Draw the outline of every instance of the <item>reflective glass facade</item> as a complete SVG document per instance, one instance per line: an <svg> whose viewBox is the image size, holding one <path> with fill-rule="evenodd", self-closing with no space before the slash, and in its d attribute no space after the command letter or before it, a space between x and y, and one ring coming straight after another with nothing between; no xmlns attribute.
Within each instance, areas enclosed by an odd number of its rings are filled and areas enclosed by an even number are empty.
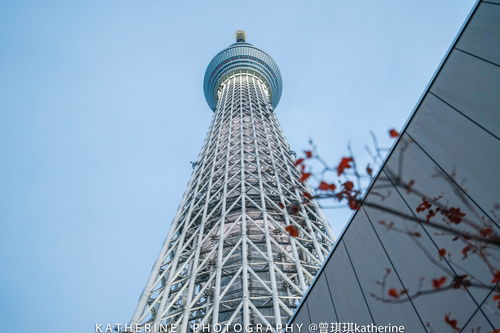
<svg viewBox="0 0 500 333"><path fill-rule="evenodd" d="M371 207L363 206L351 219L315 282L306 295L291 322L295 323L348 322L404 325L407 332L431 332L430 322L433 332L451 332L451 326L443 320L445 313L457 320L458 326L466 333L481 326L480 332L490 332L500 327L500 316L496 304L492 299L494 286L490 269L480 260L462 260L463 243L455 241L453 236ZM426 218L425 212L419 213L414 210L423 199L417 193L401 190L394 186L398 176L404 181L414 180L419 192L442 196L449 207L460 206L465 215L483 220L498 232L498 207L500 195L500 1L482 1L477 4L414 111L402 134L370 188L365 200L377 203L411 216ZM381 286L375 282L381 280L387 269L391 270L384 285L400 290L417 291L421 285L432 287L431 279L443 275L443 270L432 260L442 247L455 256L438 259L438 263L450 272L449 279L466 273L491 288L450 289L396 302L383 302L376 298L381 292ZM391 221L402 230L419 232L422 236L416 241L404 233L395 232L382 225L380 221ZM499 267L499 256L495 253L489 259L493 267ZM375 193L382 189L390 194L383 200ZM465 233L469 226L463 226Z"/></svg>

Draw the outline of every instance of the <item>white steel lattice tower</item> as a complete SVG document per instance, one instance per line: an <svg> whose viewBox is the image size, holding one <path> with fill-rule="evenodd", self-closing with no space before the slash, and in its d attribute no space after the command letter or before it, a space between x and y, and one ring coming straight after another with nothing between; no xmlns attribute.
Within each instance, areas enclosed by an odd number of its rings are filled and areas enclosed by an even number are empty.
<svg viewBox="0 0 500 333"><path fill-rule="evenodd" d="M176 325L178 332L194 332L193 324L257 324L274 325L286 323L323 262L333 243L333 234L315 202L304 202L303 193L309 190L299 181L300 176L294 165L293 153L286 141L273 111L281 96L281 75L274 61L264 52L245 42L244 31L236 33L237 41L214 57L205 74L204 88L207 102L215 112L208 134L176 216L138 304L131 323L135 325L155 324ZM299 232L298 237L290 237L290 225Z"/></svg>

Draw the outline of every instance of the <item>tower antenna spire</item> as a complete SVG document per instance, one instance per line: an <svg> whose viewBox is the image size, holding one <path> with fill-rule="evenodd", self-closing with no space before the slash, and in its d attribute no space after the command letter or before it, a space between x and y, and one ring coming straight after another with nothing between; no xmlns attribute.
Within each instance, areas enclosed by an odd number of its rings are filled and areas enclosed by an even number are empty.
<svg viewBox="0 0 500 333"><path fill-rule="evenodd" d="M235 32L235 36L236 42L245 42L246 40L246 32L243 30L238 30Z"/></svg>

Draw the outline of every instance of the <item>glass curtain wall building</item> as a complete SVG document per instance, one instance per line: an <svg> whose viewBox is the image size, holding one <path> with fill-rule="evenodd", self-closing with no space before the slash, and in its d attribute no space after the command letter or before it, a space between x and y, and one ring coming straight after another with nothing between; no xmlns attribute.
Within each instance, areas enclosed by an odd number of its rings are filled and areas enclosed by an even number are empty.
<svg viewBox="0 0 500 333"><path fill-rule="evenodd" d="M500 265L498 245L485 248L484 253L488 263L464 243L478 244L463 237L479 234L476 228L464 222L452 226L464 232L462 239L424 223L420 224L364 203L371 202L413 218L428 219L443 227L447 226L440 213L417 209L422 202L422 194L426 194L429 201L436 197L444 205L460 209L460 218L481 222L489 232L499 233L500 171L500 0L478 2L423 95L401 135L369 190L360 209L355 214L338 240L332 253L292 319L291 323L308 325L312 323L333 322L385 325L390 323L405 326L405 332L496 332L500 327L500 312L493 298L498 292L497 281L493 278ZM446 286L464 277L480 287ZM412 190L404 189L396 184L412 182ZM351 332L348 325L344 325L339 332ZM387 227L391 224L402 232L397 232ZM412 297L420 290L429 292ZM420 237L409 237L408 231Z"/></svg>

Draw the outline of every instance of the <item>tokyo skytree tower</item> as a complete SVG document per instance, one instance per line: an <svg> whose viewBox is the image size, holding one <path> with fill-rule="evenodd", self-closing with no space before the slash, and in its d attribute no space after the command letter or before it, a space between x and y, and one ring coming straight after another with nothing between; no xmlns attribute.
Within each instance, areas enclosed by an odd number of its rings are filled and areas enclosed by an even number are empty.
<svg viewBox="0 0 500 333"><path fill-rule="evenodd" d="M304 201L304 193L310 191L300 180L300 172L294 165L294 152L290 149L273 111L281 98L282 84L280 71L270 56L245 41L245 32L237 31L235 43L218 53L209 64L204 77L204 94L214 116L200 154L193 164L194 170L171 227L131 321L132 325L177 325L177 332L199 332L196 327L219 324L264 325L285 325L321 266L334 241L330 227L314 201Z"/></svg>

